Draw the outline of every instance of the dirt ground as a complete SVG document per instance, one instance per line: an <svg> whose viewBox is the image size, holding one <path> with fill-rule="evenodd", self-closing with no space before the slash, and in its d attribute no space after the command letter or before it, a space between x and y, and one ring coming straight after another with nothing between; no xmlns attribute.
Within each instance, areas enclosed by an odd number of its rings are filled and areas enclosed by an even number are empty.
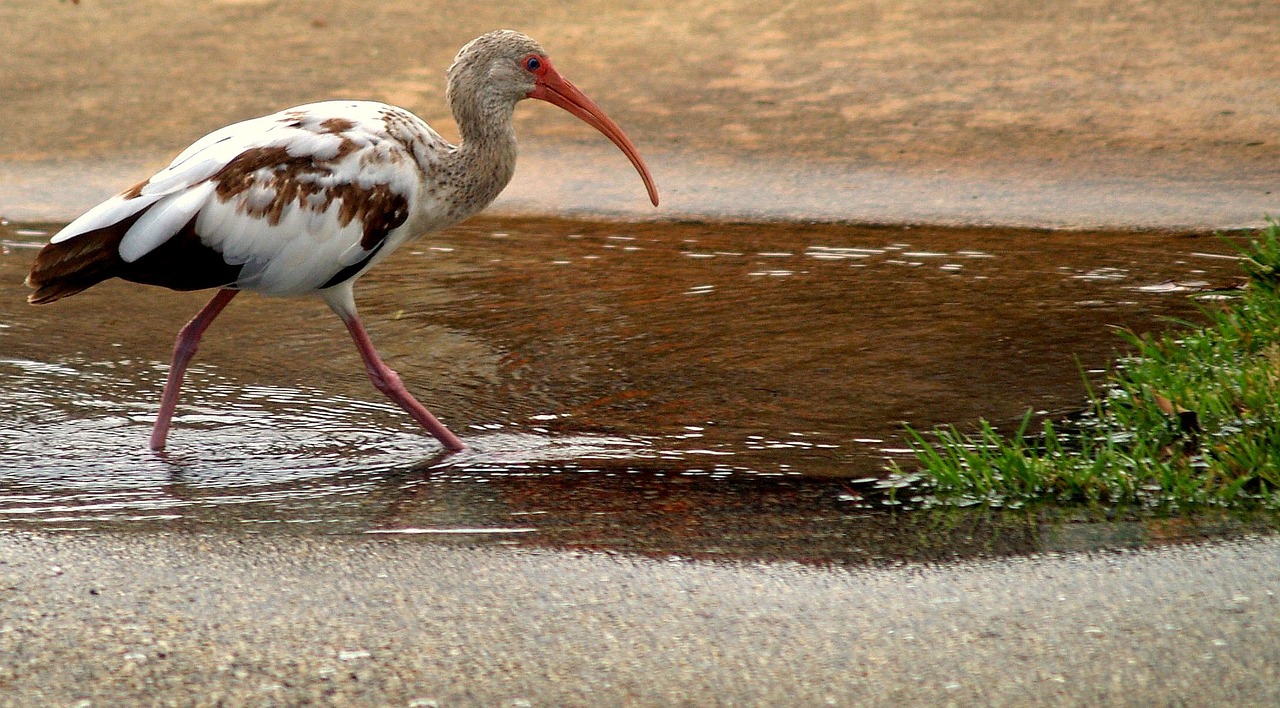
<svg viewBox="0 0 1280 708"><path fill-rule="evenodd" d="M395 0L377 3L226 0L201 3L10 0L0 7L0 40L7 49L0 71L0 161L3 181L21 181L20 170L60 161L77 172L107 163L160 164L201 134L230 122L313 100L352 96L393 102L416 111L448 136L454 132L443 94L443 71L464 41L496 26L518 28L540 39L564 72L607 108L641 146L680 212L717 201L706 185L727 182L739 204L749 200L749 185L733 184L735 175L749 174L767 200L788 201L787 219L829 207L792 185L815 171L828 202L853 201L852 219L891 220L939 194L963 191L957 184L925 183L894 191L893 177L987 183L993 204L967 221L995 220L1050 185L1094 186L1060 201L1089 205L1125 189L1156 212L1236 200L1239 214L1256 219L1280 203L1280 52L1274 40L1280 5L1266 0L1225 2L1082 0L1048 4L1019 0L795 3L782 0L711 0L704 2L585 0L533 5ZM530 163L547 170L568 161L563 150L595 155L601 139L567 115L544 106L516 112L525 155L561 154ZM840 183L869 183L872 197L840 194ZM858 200L891 202L879 211L858 208ZM1170 191L1189 194L1180 203L1156 203ZM1205 216L1204 223L1229 222L1236 216ZM628 179L624 162L607 167ZM720 206L730 216L750 211Z"/></svg>

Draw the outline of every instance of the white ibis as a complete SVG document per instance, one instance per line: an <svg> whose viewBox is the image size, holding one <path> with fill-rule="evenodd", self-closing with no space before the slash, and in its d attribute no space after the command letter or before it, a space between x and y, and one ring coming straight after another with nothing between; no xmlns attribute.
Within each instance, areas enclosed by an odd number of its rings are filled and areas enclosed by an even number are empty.
<svg viewBox="0 0 1280 708"><path fill-rule="evenodd" d="M357 315L353 293L354 280L407 241L463 221L491 203L512 178L517 150L512 118L516 102L533 97L561 107L603 133L622 150L640 174L655 207L659 198L650 174L634 145L600 107L558 73L537 41L507 29L486 34L463 46L447 73L447 98L463 139L459 146L448 143L422 120L406 110L376 102L334 101L306 105L224 127L198 140L155 175L95 207L58 232L40 252L27 279L31 303L50 303L113 277L182 291L218 288L217 294L180 332L149 445L163 450L185 370L204 331L239 291L249 290L271 295L319 295L346 324L374 384L451 451L465 445L408 392L396 373L381 361Z"/></svg>

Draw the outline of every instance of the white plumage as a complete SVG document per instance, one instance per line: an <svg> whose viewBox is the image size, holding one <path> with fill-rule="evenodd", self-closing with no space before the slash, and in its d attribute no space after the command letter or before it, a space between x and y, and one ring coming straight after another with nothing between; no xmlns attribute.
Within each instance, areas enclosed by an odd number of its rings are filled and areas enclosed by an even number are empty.
<svg viewBox="0 0 1280 708"><path fill-rule="evenodd" d="M141 214L124 235L117 250L126 263L134 263L172 238L193 219L202 244L220 253L228 264L244 266L241 277L225 286L277 295L298 295L316 290L343 269L370 257L366 269L412 235L437 230L470 216L469 210L441 210L440 198L427 193L440 171L439 157L454 148L417 117L402 109L375 102L333 101L306 105L228 126L201 138L140 187L114 197L72 222L50 240L56 244ZM420 217L388 231L381 240L367 248L360 245L366 223L358 218L340 219L343 209L360 211L351 201L371 198L370 191L380 187L404 201L406 212ZM277 158L245 174L226 175L251 181L226 197L218 193L231 191L220 178L238 159L255 154ZM269 212L284 192L308 195L281 203L277 215ZM393 129L385 118L394 117Z"/></svg>

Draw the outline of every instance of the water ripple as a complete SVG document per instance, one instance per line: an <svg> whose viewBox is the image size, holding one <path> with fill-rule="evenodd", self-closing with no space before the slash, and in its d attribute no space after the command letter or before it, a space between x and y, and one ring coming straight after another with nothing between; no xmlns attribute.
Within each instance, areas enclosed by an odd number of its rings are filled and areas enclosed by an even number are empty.
<svg viewBox="0 0 1280 708"><path fill-rule="evenodd" d="M469 450L445 457L435 441L412 428L388 430L379 416L398 417L400 412L389 404L335 396L313 389L237 384L206 368L192 368L167 451L153 452L146 445L156 406L153 381L125 379L119 362L0 360L0 399L7 415L22 422L0 430L0 522L70 523L203 518L217 508L241 521L338 523L368 516L363 500L385 486L415 485L413 475L434 474L438 479L514 474L551 461L624 459L643 452L646 442L606 436L565 436L497 431L468 437ZM142 368L162 373L160 366Z"/></svg>

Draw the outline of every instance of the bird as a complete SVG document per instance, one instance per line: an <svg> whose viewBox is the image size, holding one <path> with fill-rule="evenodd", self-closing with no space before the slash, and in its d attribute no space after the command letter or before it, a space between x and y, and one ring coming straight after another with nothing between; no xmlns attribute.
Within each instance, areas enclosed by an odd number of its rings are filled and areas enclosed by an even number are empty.
<svg viewBox="0 0 1280 708"><path fill-rule="evenodd" d="M516 103L530 97L558 106L600 131L624 153L641 177L654 207L660 202L654 180L634 144L604 110L559 73L538 41L514 30L496 30L465 43L446 72L446 97L462 140L454 146L410 111L372 100L334 100L303 105L229 125L200 138L157 173L92 208L54 235L37 255L26 281L32 305L54 302L112 278L181 291L216 289L214 296L179 332L149 445L154 451L164 450L185 371L206 329L241 290L275 296L319 296L345 324L374 386L403 409L448 451L460 451L467 446L409 393L399 376L381 360L357 314L353 286L357 279L403 244L463 221L490 205L513 177L517 152L513 116Z"/></svg>

